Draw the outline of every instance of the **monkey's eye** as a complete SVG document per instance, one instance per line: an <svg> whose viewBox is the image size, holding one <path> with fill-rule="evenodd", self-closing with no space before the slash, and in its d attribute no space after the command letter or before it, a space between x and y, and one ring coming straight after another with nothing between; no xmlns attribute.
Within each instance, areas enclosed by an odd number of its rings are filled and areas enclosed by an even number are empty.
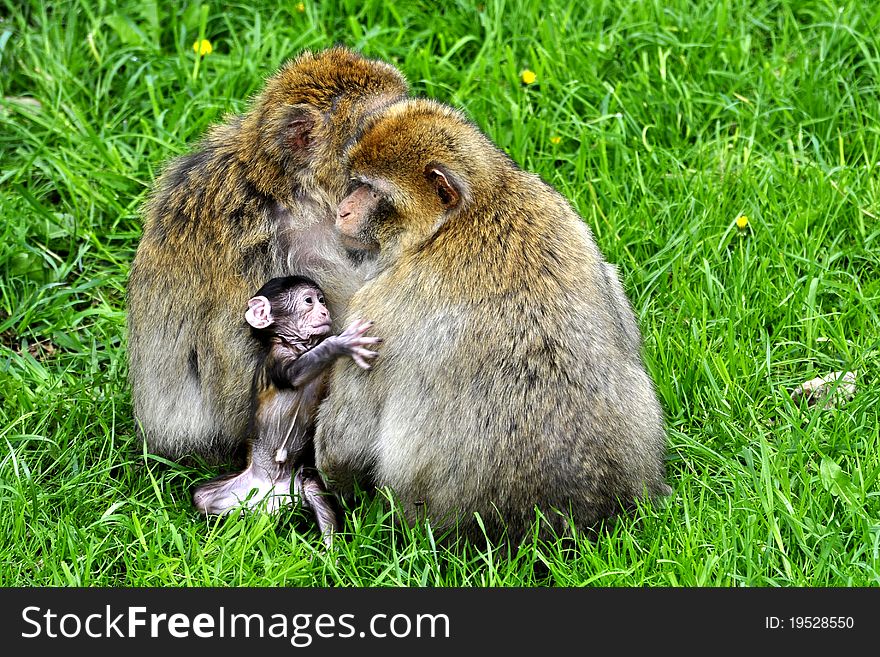
<svg viewBox="0 0 880 657"><path fill-rule="evenodd" d="M320 304L325 304L325 300L324 297L320 297L318 300Z"/></svg>
<svg viewBox="0 0 880 657"><path fill-rule="evenodd" d="M355 178L351 178L345 191L344 195L348 196L356 191L363 183L359 179Z"/></svg>
<svg viewBox="0 0 880 657"><path fill-rule="evenodd" d="M312 305L313 301L312 297L308 296L304 299L304 300L306 304L311 305Z"/></svg>

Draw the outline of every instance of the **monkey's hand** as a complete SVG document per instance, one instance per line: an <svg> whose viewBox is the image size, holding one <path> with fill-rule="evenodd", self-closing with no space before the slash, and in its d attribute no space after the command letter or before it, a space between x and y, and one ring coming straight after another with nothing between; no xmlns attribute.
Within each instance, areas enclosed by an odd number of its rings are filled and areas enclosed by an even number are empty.
<svg viewBox="0 0 880 657"><path fill-rule="evenodd" d="M364 336L365 332L372 326L372 322L357 320L338 336L330 336L313 348L294 359L288 359L272 377L280 385L295 387L304 385L326 370L335 359L349 355L360 368L370 370L371 366L368 361L377 357L378 353L365 348L366 346L382 343L382 338Z"/></svg>
<svg viewBox="0 0 880 657"><path fill-rule="evenodd" d="M365 346L380 344L383 339L376 337L368 337L364 335L373 325L373 321L355 320L335 339L343 353L350 356L358 366L367 370L371 369L370 361L378 356L377 352L366 349Z"/></svg>

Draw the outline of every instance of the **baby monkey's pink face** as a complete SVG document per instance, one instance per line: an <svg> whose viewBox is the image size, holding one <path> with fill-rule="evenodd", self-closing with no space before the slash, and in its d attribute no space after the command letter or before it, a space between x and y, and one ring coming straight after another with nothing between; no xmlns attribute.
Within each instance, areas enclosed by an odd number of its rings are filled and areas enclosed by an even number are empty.
<svg viewBox="0 0 880 657"><path fill-rule="evenodd" d="M331 331L331 318L323 293L315 287L298 287L291 296L291 314L301 333L313 336L325 336Z"/></svg>
<svg viewBox="0 0 880 657"><path fill-rule="evenodd" d="M311 284L299 284L279 289L277 285L270 289L271 284L280 279L275 279L262 288L270 296L258 295L249 300L245 318L248 324L263 332L264 338L280 338L287 341L300 342L315 337L324 338L331 332L331 318L322 290Z"/></svg>

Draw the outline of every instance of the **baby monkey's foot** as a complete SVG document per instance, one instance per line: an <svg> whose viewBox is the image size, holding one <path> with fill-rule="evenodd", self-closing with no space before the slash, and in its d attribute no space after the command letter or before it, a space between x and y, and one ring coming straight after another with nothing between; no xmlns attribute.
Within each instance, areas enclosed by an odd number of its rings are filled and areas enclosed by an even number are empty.
<svg viewBox="0 0 880 657"><path fill-rule="evenodd" d="M245 511L259 507L269 513L273 513L292 503L290 492L290 475L274 481L264 475L260 476L250 467L239 474L222 476L195 489L193 496L193 503L202 513L210 515L223 515L236 510Z"/></svg>

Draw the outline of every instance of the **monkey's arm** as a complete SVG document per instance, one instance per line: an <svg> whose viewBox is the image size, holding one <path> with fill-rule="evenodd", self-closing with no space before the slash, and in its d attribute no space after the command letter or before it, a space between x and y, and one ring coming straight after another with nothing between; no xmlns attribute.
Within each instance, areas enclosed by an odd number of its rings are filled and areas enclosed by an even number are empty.
<svg viewBox="0 0 880 657"><path fill-rule="evenodd" d="M371 369L368 360L375 358L378 354L365 348L368 345L381 344L381 338L365 337L364 333L372 326L372 322L356 320L341 335L329 337L313 348L296 358L284 357L276 359L270 371L273 381L279 387L300 387L312 381L327 369L337 358L349 356L363 369Z"/></svg>

